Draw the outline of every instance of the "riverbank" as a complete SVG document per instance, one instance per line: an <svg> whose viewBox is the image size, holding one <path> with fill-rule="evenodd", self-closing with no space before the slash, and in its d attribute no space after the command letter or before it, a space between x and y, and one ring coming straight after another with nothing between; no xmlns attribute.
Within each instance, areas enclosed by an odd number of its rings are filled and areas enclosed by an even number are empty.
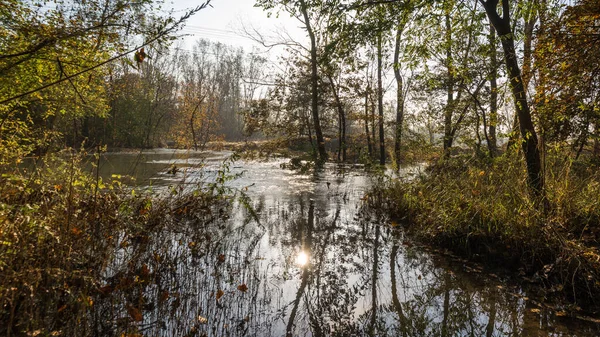
<svg viewBox="0 0 600 337"><path fill-rule="evenodd" d="M393 181L381 191L385 205L395 218L403 222L409 232L420 240L432 245L446 248L462 256L509 270L526 283L532 284L543 290L548 297L562 298L565 310L585 310L594 314L600 307L600 172L592 163L562 160L557 156L548 160L546 175L547 196L549 204L547 209L531 201L523 175L524 167L508 155L491 161L465 156L459 156L432 165L425 174L409 182Z"/></svg>

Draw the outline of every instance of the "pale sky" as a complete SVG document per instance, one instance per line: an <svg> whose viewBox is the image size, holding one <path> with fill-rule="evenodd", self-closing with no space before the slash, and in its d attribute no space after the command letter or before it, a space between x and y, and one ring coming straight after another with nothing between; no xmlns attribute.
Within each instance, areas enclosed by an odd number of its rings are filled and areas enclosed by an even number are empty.
<svg viewBox="0 0 600 337"><path fill-rule="evenodd" d="M266 12L259 8L254 7L254 0L211 0L212 7L204 9L188 20L186 26L180 33L193 35L184 39L185 47L190 49L194 40L201 38L230 45L242 47L249 53L253 47L263 48L258 44L250 39L243 36L243 25L249 28L255 28L265 36L273 36L286 30L295 39L304 40L306 34L300 27L299 22L285 13L281 13L278 18L273 14L269 19ZM192 7L202 2L198 0L172 0L172 6L177 10ZM272 50L270 54L283 52L278 48ZM175 15L180 14L176 11Z"/></svg>

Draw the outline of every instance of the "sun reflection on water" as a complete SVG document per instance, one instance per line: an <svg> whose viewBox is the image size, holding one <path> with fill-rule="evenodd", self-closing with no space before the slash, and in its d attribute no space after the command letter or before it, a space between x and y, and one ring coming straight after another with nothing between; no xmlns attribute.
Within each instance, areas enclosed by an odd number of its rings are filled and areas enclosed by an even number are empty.
<svg viewBox="0 0 600 337"><path fill-rule="evenodd" d="M309 260L309 256L303 251L300 251L297 256L296 259L296 263L301 267L303 267L307 265Z"/></svg>

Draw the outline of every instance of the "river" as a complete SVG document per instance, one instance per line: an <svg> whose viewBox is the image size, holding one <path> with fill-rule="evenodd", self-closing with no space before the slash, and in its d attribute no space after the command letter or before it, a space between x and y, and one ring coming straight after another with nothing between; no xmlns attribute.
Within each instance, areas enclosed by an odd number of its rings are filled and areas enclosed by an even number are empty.
<svg viewBox="0 0 600 337"><path fill-rule="evenodd" d="M174 232L166 230L152 237L143 255L122 244L115 265L107 269L107 278L113 277L132 259L146 259L142 266L152 271L153 279L136 297L126 296L118 304L106 305L103 310L120 311L121 320L102 321L98 318L94 325L97 332L110 331L122 333L134 330L149 336L413 336L596 336L600 334L600 325L589 320L566 315L562 310L552 307L500 273L495 274L483 267L427 248L414 242L384 214L365 205L365 195L380 178L359 166L327 164L323 168L306 174L280 167L289 159L274 159L267 161L238 161L228 164L228 174L239 176L226 184L231 189L244 192L250 199L251 209L239 202L226 210L227 214L204 226L202 221L191 221L183 231ZM213 181L230 153L159 150L150 152L105 154L100 161L100 174L105 177L117 174L133 174L139 187L150 188L159 195L172 193L180 185L189 190L200 181ZM400 174L405 177L418 173L418 167L410 167ZM133 303L142 303L143 310L131 309ZM174 163L178 171L167 173Z"/></svg>

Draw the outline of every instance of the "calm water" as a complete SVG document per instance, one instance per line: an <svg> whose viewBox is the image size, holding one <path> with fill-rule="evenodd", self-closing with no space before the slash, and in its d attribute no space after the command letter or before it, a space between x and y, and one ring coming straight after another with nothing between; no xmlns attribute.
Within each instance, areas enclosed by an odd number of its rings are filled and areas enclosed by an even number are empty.
<svg viewBox="0 0 600 337"><path fill-rule="evenodd" d="M218 219L190 219L177 231L165 230L155 234L143 245L122 245L115 257L114 265L107 270L107 279L114 279L128 270L142 270L152 278L136 290L138 294L124 294L121 299L98 305L93 329L99 334L141 333L146 336L367 336L600 336L600 325L558 313L547 308L530 294L475 265L430 252L418 247L383 214L364 206L365 195L377 180L360 168L330 164L313 174L303 174L279 168L286 159L263 162L236 162L230 165L231 174L243 174L227 186L247 192L257 219L240 203L219 212L226 214ZM139 154L107 154L101 161L101 175L134 174L139 185L152 187L158 193L173 191L169 187L184 183L190 186L201 180L212 181L229 153L221 152L191 153L163 150ZM174 162L178 169L174 175L166 172ZM408 169L402 175L410 175L415 169Z"/></svg>

